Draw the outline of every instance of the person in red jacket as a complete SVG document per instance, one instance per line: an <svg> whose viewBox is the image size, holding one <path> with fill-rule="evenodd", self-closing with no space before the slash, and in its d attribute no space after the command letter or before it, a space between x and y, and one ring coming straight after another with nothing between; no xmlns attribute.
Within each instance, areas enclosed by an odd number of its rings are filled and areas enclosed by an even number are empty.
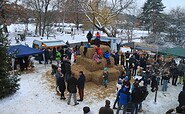
<svg viewBox="0 0 185 114"><path fill-rule="evenodd" d="M100 33L98 31L95 36L96 36L95 41L95 45L99 47L100 47Z"/></svg>

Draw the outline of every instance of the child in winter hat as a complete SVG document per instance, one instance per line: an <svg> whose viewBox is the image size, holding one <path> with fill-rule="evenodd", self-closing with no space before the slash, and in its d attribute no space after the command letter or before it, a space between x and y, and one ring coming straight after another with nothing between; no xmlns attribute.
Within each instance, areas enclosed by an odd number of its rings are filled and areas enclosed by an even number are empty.
<svg viewBox="0 0 185 114"><path fill-rule="evenodd" d="M89 107L85 106L83 109L84 114L92 114L92 112L91 112Z"/></svg>

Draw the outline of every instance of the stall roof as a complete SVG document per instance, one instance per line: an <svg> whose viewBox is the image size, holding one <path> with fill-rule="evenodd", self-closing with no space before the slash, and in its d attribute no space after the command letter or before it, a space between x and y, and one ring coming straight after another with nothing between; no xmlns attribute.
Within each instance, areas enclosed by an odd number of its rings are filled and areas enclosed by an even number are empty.
<svg viewBox="0 0 185 114"><path fill-rule="evenodd" d="M185 49L181 47L175 47L173 48L169 48L161 51L162 54L164 54L176 56L180 57L185 58Z"/></svg>
<svg viewBox="0 0 185 114"><path fill-rule="evenodd" d="M44 42L44 44L48 47L57 46L61 46L66 45L64 42L56 41L52 42Z"/></svg>
<svg viewBox="0 0 185 114"><path fill-rule="evenodd" d="M44 53L42 52L44 51L33 48L22 45L16 45L14 46L10 46L10 47L7 51L8 54L11 55L15 54L16 59L17 58L24 57L32 55Z"/></svg>
<svg viewBox="0 0 185 114"><path fill-rule="evenodd" d="M128 42L130 43L126 43L119 45L121 46L125 46L135 49L133 48L141 50L146 50L154 52L158 52L159 51L159 47L157 45L153 45L144 43L134 42Z"/></svg>

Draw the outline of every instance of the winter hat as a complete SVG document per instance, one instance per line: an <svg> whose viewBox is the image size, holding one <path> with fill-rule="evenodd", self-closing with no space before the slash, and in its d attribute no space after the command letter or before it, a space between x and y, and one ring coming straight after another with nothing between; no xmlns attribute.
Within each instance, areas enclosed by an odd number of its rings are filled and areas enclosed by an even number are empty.
<svg viewBox="0 0 185 114"><path fill-rule="evenodd" d="M141 81L139 84L140 87L143 87L144 85L144 81Z"/></svg>
<svg viewBox="0 0 185 114"><path fill-rule="evenodd" d="M110 105L110 101L108 100L105 101L105 102L108 107Z"/></svg>
<svg viewBox="0 0 185 114"><path fill-rule="evenodd" d="M86 107L83 108L84 113L86 113L90 112L90 108L86 106Z"/></svg>
<svg viewBox="0 0 185 114"><path fill-rule="evenodd" d="M118 84L122 84L123 82L124 81L120 78L119 77Z"/></svg>
<svg viewBox="0 0 185 114"><path fill-rule="evenodd" d="M104 71L108 71L108 68L106 67L104 67Z"/></svg>
<svg viewBox="0 0 185 114"><path fill-rule="evenodd" d="M127 82L129 80L128 76L126 76L125 79Z"/></svg>

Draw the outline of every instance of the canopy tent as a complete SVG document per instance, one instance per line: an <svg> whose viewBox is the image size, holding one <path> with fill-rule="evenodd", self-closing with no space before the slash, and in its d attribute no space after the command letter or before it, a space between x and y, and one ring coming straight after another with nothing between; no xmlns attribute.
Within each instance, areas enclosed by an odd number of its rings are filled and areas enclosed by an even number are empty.
<svg viewBox="0 0 185 114"><path fill-rule="evenodd" d="M17 45L13 46L10 46L10 47L7 52L8 52L8 54L16 56L14 57L16 58L24 57L37 54L42 54L43 52L44 51L33 48L22 45Z"/></svg>
<svg viewBox="0 0 185 114"><path fill-rule="evenodd" d="M15 58L19 58L28 56L38 54L43 54L43 59L44 57L43 51L44 53L44 51L33 48L28 47L23 45L13 45L15 46L10 46L10 47L7 51L8 54L12 56L12 66L13 76L14 74L14 70ZM44 60L45 62L45 59Z"/></svg>
<svg viewBox="0 0 185 114"><path fill-rule="evenodd" d="M169 48L165 50L163 50L159 53L163 54L176 56L180 57L185 58L185 49L181 47L176 47L174 48Z"/></svg>

